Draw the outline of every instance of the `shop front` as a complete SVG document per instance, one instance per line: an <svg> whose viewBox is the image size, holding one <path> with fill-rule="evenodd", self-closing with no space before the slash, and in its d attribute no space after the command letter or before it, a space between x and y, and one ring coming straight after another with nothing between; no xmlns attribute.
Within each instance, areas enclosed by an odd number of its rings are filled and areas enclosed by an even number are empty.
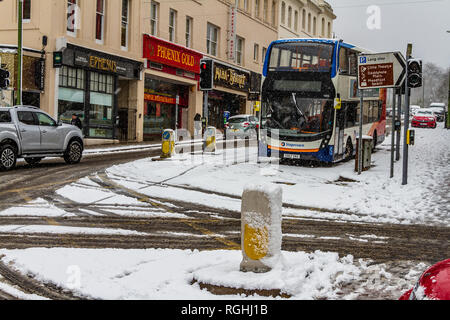
<svg viewBox="0 0 450 320"><path fill-rule="evenodd" d="M119 116L119 108L137 110L137 105L132 104L134 92L129 88L138 87L131 85L139 81L143 63L69 44L63 52L62 64L59 69L58 106L58 119L69 124L73 114L77 115L83 123L83 132L86 138L93 139L120 140L133 140L132 136L136 137L135 128L130 130L130 122L136 123L136 119L131 118L124 121ZM126 130L127 134L123 134L122 130ZM120 126L121 122L126 124Z"/></svg>
<svg viewBox="0 0 450 320"><path fill-rule="evenodd" d="M45 61L41 56L41 52L36 50L26 49L23 57L22 88L22 104L41 108L41 93L43 93L44 88L45 66ZM3 90L0 94L0 106L12 106L16 104L17 98L17 89L16 91L17 80L18 60L17 49L8 47L0 48L0 59L2 67L10 72L10 88Z"/></svg>
<svg viewBox="0 0 450 320"><path fill-rule="evenodd" d="M253 113L251 100L259 100L258 86L254 84L255 79L258 80L258 74L217 61L214 61L214 89L208 94L208 121L209 125L214 126L220 130L224 130L225 119L236 115Z"/></svg>
<svg viewBox="0 0 450 320"><path fill-rule="evenodd" d="M144 35L144 57L147 61L145 76L144 101L144 122L143 126L144 140L149 141L161 139L161 135L164 129L190 129L190 118L193 118L197 109L197 103L201 111L201 96L199 100L197 87L200 69L200 61L203 56L199 53L189 49L163 40L149 35Z"/></svg>

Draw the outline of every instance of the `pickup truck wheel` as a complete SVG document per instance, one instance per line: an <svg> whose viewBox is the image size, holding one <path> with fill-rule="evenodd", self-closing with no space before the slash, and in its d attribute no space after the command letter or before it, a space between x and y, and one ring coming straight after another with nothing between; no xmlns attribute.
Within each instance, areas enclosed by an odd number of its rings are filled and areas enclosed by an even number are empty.
<svg viewBox="0 0 450 320"><path fill-rule="evenodd" d="M82 157L82 148L81 144L77 141L72 141L69 145L64 155L64 159L67 164L76 164L80 162Z"/></svg>
<svg viewBox="0 0 450 320"><path fill-rule="evenodd" d="M39 163L40 163L43 158L42 157L40 158L24 158L25 161L30 165L35 165Z"/></svg>
<svg viewBox="0 0 450 320"><path fill-rule="evenodd" d="M7 144L0 146L0 170L5 170L7 171L12 169L16 166L17 156L16 151L14 147L8 144Z"/></svg>

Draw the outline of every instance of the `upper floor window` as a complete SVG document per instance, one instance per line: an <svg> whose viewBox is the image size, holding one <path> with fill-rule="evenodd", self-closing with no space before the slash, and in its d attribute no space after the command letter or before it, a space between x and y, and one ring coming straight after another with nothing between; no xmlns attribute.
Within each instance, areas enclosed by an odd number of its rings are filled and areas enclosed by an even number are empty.
<svg viewBox="0 0 450 320"><path fill-rule="evenodd" d="M264 0L263 13L263 21L266 21L267 23L268 19L268 0Z"/></svg>
<svg viewBox="0 0 450 320"><path fill-rule="evenodd" d="M235 53L236 63L239 65L243 65L243 57L244 43L244 39L239 37L237 37L236 40L236 55Z"/></svg>
<svg viewBox="0 0 450 320"><path fill-rule="evenodd" d="M273 1L272 4L272 8L271 15L272 13L271 22L274 27L276 23L276 19L277 5L276 1Z"/></svg>
<svg viewBox="0 0 450 320"><path fill-rule="evenodd" d="M286 7L285 2L282 2L281 9L281 23L284 24L286 23Z"/></svg>
<svg viewBox="0 0 450 320"><path fill-rule="evenodd" d="M255 0L255 17L259 18L260 16L260 0Z"/></svg>
<svg viewBox="0 0 450 320"><path fill-rule="evenodd" d="M218 39L219 29L215 26L209 23L207 25L207 54L214 55L212 56L217 56L218 48Z"/></svg>
<svg viewBox="0 0 450 320"><path fill-rule="evenodd" d="M170 8L169 15L169 41L174 42L176 41L176 25L177 13L175 10L171 9Z"/></svg>
<svg viewBox="0 0 450 320"><path fill-rule="evenodd" d="M244 0L243 3L243 8L247 13L248 9L248 0Z"/></svg>
<svg viewBox="0 0 450 320"><path fill-rule="evenodd" d="M153 1L151 3L150 23L150 29L151 35L156 36L158 35L158 23L159 9L159 5L157 2Z"/></svg>
<svg viewBox="0 0 450 320"><path fill-rule="evenodd" d="M104 26L105 6L105 0L97 0L96 11L96 40L103 42L104 38Z"/></svg>
<svg viewBox="0 0 450 320"><path fill-rule="evenodd" d="M298 31L298 20L299 18L298 11L295 11L294 18L294 27L295 31Z"/></svg>
<svg viewBox="0 0 450 320"><path fill-rule="evenodd" d="M76 0L67 0L67 32L72 35L76 35L76 28L78 16L78 1Z"/></svg>
<svg viewBox="0 0 450 320"><path fill-rule="evenodd" d="M129 9L130 5L129 0L122 0L122 4L121 23L121 46L124 50L128 48L129 36Z"/></svg>
<svg viewBox="0 0 450 320"><path fill-rule="evenodd" d="M259 46L258 44L254 44L254 61L257 62L258 62L259 58Z"/></svg>
<svg viewBox="0 0 450 320"><path fill-rule="evenodd" d="M267 53L267 49L268 48L264 47L262 49L262 63L266 62L265 61L265 58Z"/></svg>
<svg viewBox="0 0 450 320"><path fill-rule="evenodd" d="M31 20L31 0L24 0L23 3L23 22L27 23L28 22Z"/></svg>
<svg viewBox="0 0 450 320"><path fill-rule="evenodd" d="M186 47L192 47L192 36L193 24L193 20L191 17L187 16L186 19Z"/></svg>
<svg viewBox="0 0 450 320"><path fill-rule="evenodd" d="M302 29L305 30L306 26L306 11L307 10L303 9L302 14Z"/></svg>
<svg viewBox="0 0 450 320"><path fill-rule="evenodd" d="M317 20L315 16L313 19L313 35L316 35L317 33Z"/></svg>
<svg viewBox="0 0 450 320"><path fill-rule="evenodd" d="M289 6L288 11L288 27L291 28L292 26L292 8L293 7Z"/></svg>

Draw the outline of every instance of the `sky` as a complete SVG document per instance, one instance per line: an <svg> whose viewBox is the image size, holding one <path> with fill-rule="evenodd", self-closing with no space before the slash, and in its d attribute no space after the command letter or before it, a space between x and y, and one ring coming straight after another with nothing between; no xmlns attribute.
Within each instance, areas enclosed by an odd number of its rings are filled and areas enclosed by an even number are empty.
<svg viewBox="0 0 450 320"><path fill-rule="evenodd" d="M331 0L327 0L332 6L337 17L334 23L334 30L336 37L353 44L375 52L382 52L401 51L405 56L407 43L413 43L413 57L423 59L424 63L432 62L443 68L450 68L450 33L445 32L450 29L450 0ZM367 13L370 6L377 6L379 10L379 15L374 11ZM370 23L372 30L368 26L368 19Z"/></svg>

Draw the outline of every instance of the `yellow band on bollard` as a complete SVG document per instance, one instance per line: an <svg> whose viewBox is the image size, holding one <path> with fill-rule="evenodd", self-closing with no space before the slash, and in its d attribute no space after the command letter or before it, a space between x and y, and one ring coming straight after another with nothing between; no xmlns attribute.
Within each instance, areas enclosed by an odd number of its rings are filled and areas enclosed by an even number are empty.
<svg viewBox="0 0 450 320"><path fill-rule="evenodd" d="M255 260L260 260L267 256L268 251L269 237L269 233L267 227L255 229L245 224L244 239L244 249L246 254L250 259Z"/></svg>
<svg viewBox="0 0 450 320"><path fill-rule="evenodd" d="M163 154L167 155L168 153L169 155L170 149L170 142L168 141L164 141L162 145L162 150Z"/></svg>

